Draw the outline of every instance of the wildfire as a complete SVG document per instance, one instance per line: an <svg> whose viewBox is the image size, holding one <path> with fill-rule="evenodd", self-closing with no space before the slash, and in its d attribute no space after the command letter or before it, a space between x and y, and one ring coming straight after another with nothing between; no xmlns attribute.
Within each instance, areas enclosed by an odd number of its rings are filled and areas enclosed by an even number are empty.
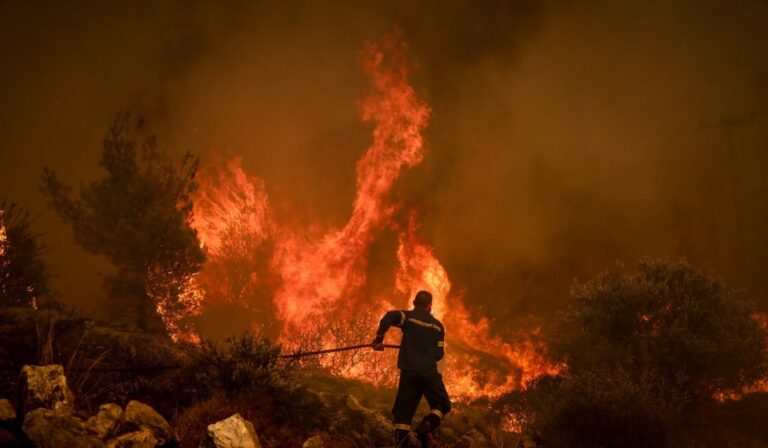
<svg viewBox="0 0 768 448"><path fill-rule="evenodd" d="M0 256L4 255L6 251L7 237L7 232L3 217L4 211L0 208Z"/></svg>
<svg viewBox="0 0 768 448"><path fill-rule="evenodd" d="M196 281L204 304L222 300L250 309L261 309L279 320L276 337L288 348L310 348L367 342L372 336L378 319L387 308L406 308L418 289L430 290L434 296L433 312L447 328L445 379L450 392L458 398L492 397L523 386L528 379L557 370L545 359L537 331L524 333L513 345L493 335L487 318L473 319L463 302L462 294L454 292L448 275L430 247L419 239L416 212L412 212L406 223L397 223L397 209L390 192L404 169L418 165L424 156L423 132L429 119L430 107L408 82L406 46L397 32L364 47L360 63L371 84L358 106L363 121L373 123L373 141L356 165L356 192L349 221L342 227L315 237L306 229L292 227L274 218L263 180L246 174L237 157L215 164L201 174L199 192L194 202L194 224L209 258ZM395 353L363 351L319 359L320 365L337 373L378 383L391 383ZM398 229L397 259L400 265L393 279L396 300L368 291L369 249L377 237L392 229ZM254 322L254 328L263 329L263 324Z"/></svg>
<svg viewBox="0 0 768 448"><path fill-rule="evenodd" d="M283 281L275 299L281 318L290 326L300 325L308 319L325 319L330 311L347 315L348 307L338 307L338 300L356 298L365 284L366 255L374 235L390 219L393 208L386 203L388 194L404 167L417 165L423 157L423 143L421 132L425 128L430 111L408 83L405 67L405 44L396 36L390 36L381 45L371 44L365 46L362 59L363 70L370 77L371 89L359 105L363 121L374 123L373 142L357 164L357 190L350 219L344 228L329 233L316 242L307 242L304 232L284 231L276 252L275 266Z"/></svg>

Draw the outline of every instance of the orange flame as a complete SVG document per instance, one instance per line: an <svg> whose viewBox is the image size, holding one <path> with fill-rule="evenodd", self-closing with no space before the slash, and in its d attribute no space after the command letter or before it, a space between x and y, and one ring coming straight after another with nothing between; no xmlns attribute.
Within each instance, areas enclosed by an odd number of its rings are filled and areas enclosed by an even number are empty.
<svg viewBox="0 0 768 448"><path fill-rule="evenodd" d="M400 269L397 275L397 287L413 297L419 289L429 290L433 295L433 314L445 324L447 341L446 346L446 369L445 378L447 386L458 397L472 398L481 396L494 397L509 391L521 388L530 380L540 375L557 373L558 368L549 362L543 354L545 347L539 336L539 329L521 334L514 346L492 335L489 321L485 318L473 321L460 296L451 294L451 285L446 271L434 255L432 249L417 239L415 215L411 215L408 229L400 234L400 244L398 250ZM497 368L489 369L493 365Z"/></svg>
<svg viewBox="0 0 768 448"><path fill-rule="evenodd" d="M433 313L446 324L447 333L445 378L450 392L461 399L494 396L524 386L525 382L538 375L556 371L543 355L543 347L536 330L523 334L513 345L493 336L488 319L473 320L463 303L463 295L453 292L448 274L429 246L418 239L416 214L412 213L407 223L398 224L390 192L404 169L419 164L424 156L423 132L430 114L430 108L408 82L405 44L397 32L376 43L365 44L362 54L362 68L370 81L370 88L359 104L362 121L374 123L373 141L356 165L356 193L350 218L346 225L313 239L306 229L294 228L280 222L270 213L269 200L262 180L245 174L238 157L201 174L199 192L194 202L194 224L209 258L197 279L206 304L220 299L249 308L262 305L268 300L241 291L258 289L272 291L271 304L280 323L279 340L290 348L313 343L317 346L366 342L371 338L380 313L394 306L382 295L373 296L366 291L369 247L382 232L392 228L400 229L397 249L398 269L394 277L397 299L394 304L403 307L419 288L431 291L434 297ZM391 382L394 368L394 352L382 354L362 350L344 357L330 356L319 360L320 365L340 374L379 383Z"/></svg>
<svg viewBox="0 0 768 448"><path fill-rule="evenodd" d="M164 286L159 291L151 289L147 292L156 304L156 309L174 342L185 342L195 344L200 343L201 339L186 318L199 314L203 298L203 293L196 281L196 274L180 280L180 284L176 285L167 279L156 281ZM149 273L151 279L153 273Z"/></svg>
<svg viewBox="0 0 768 448"><path fill-rule="evenodd" d="M763 378L748 386L739 391L725 391L716 394L714 398L721 402L729 400L740 400L745 394L761 392L764 393L768 393L768 378ZM759 312L755 312L751 316L763 330L768 330L768 314ZM764 355L763 359L768 359L768 351Z"/></svg>
<svg viewBox="0 0 768 448"><path fill-rule="evenodd" d="M7 212L0 207L0 256L4 256L7 252L12 243L8 239L8 233L7 220L5 216ZM29 293L31 297L28 304L32 309L38 309L38 299L35 293L35 289L34 285L30 284L25 287L27 293Z"/></svg>
<svg viewBox="0 0 768 448"><path fill-rule="evenodd" d="M202 173L199 190L195 197L192 225L198 232L201 244L213 258L220 257L232 250L248 250L251 248L240 246L241 242L245 241L252 245L258 246L271 236L272 226L269 217L269 203L263 180L248 175L242 170L240 157L234 157L218 166L213 166Z"/></svg>
<svg viewBox="0 0 768 448"><path fill-rule="evenodd" d="M336 311L338 300L355 298L365 284L366 253L376 231L390 218L392 210L386 203L388 193L404 168L418 164L423 156L423 140L421 134L427 122L429 108L416 94L408 82L404 61L405 45L396 34L388 37L381 45L368 44L363 51L362 65L371 82L371 90L360 103L361 119L375 123L372 144L357 164L357 193L354 200L351 218L343 228L329 233L318 241L308 243L302 232L284 232L276 250L275 265L283 280L275 299L281 317L289 326L300 325L308 319L325 318L330 308Z"/></svg>
<svg viewBox="0 0 768 448"><path fill-rule="evenodd" d="M4 223L4 217L3 219L4 211L0 208L0 256L4 255L6 251L7 237L7 232L6 227Z"/></svg>

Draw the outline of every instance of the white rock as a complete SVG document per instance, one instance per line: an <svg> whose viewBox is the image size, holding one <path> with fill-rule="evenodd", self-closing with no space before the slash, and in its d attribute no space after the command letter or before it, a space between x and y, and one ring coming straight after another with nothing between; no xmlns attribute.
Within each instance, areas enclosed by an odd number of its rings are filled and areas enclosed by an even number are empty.
<svg viewBox="0 0 768 448"><path fill-rule="evenodd" d="M210 425L206 428L209 439L209 443L217 448L261 448L258 437L255 431L253 424L246 420L238 413L230 417Z"/></svg>

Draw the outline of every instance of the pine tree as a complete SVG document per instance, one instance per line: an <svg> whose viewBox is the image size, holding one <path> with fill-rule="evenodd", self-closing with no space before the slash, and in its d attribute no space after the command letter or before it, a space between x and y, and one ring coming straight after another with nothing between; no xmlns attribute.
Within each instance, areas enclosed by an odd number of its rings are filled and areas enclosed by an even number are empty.
<svg viewBox="0 0 768 448"><path fill-rule="evenodd" d="M143 135L143 123L124 112L116 118L103 141L100 164L105 173L103 177L80 188L77 196L73 197L72 188L62 183L51 169L45 168L43 175L43 191L56 213L72 227L75 241L89 253L106 256L117 269L116 273L106 278L105 285L110 308L117 321L148 331L162 330L163 320L172 334L179 329L186 308L194 308L194 303L184 303L184 289L205 260L195 232L190 225L192 209L191 195L195 187L194 177L198 166L198 159L187 152L180 165L172 163L166 154L158 149L155 137ZM158 313L159 309L167 311L161 317Z"/></svg>

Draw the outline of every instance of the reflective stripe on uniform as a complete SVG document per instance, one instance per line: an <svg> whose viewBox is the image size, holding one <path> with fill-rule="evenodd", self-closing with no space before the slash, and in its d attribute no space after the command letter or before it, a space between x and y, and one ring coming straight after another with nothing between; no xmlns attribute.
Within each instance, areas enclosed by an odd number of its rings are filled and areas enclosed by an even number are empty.
<svg viewBox="0 0 768 448"><path fill-rule="evenodd" d="M397 430L410 430L410 425L408 424L394 424L394 429Z"/></svg>
<svg viewBox="0 0 768 448"><path fill-rule="evenodd" d="M406 317L405 313L402 311L400 311L401 319L399 326L400 324L401 328L404 323L405 323Z"/></svg>
<svg viewBox="0 0 768 448"><path fill-rule="evenodd" d="M413 318L409 318L408 320L418 325L425 327L432 328L440 332L443 332L442 328L435 324L427 322Z"/></svg>
<svg viewBox="0 0 768 448"><path fill-rule="evenodd" d="M433 414L435 414L438 418L442 419L444 415L440 410L436 409L432 409L430 413Z"/></svg>
<svg viewBox="0 0 768 448"><path fill-rule="evenodd" d="M437 346L440 347L444 347L444 341L439 341L438 343L437 341Z"/></svg>

